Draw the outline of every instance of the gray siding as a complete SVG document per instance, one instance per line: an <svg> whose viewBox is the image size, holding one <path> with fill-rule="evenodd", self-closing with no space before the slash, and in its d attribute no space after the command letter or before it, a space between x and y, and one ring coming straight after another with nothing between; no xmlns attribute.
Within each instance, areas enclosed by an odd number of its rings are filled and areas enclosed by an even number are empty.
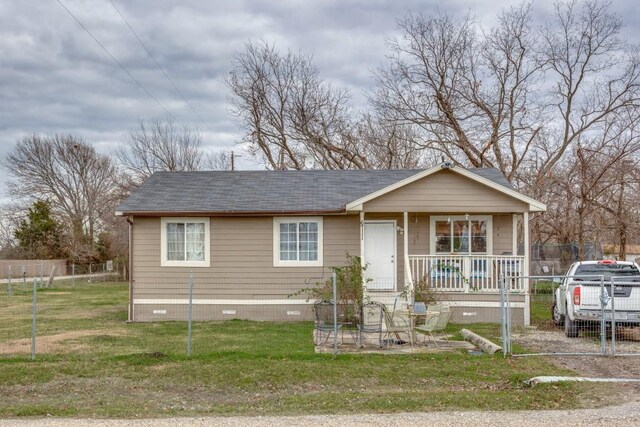
<svg viewBox="0 0 640 427"><path fill-rule="evenodd" d="M194 298L220 298L251 299L286 298L292 293L329 277L329 267L345 265L345 253L359 255L360 248L358 216L328 216L323 219L324 241L324 267L273 267L273 219L269 217L211 217L211 244L210 267L160 267L160 218L136 217L133 228L134 238L133 259L134 299L184 298L188 289L188 278L191 271L194 275Z"/></svg>
<svg viewBox="0 0 640 427"><path fill-rule="evenodd" d="M513 255L518 255L513 253L513 242L512 238L513 228L513 215L493 215L493 255L501 255L504 253L509 253Z"/></svg>
<svg viewBox="0 0 640 427"><path fill-rule="evenodd" d="M438 173L431 175L372 200L364 204L364 211L369 212L396 212L401 211L443 213L441 212L498 213L524 212L528 210L528 205L516 199L484 185L453 172L444 170Z"/></svg>

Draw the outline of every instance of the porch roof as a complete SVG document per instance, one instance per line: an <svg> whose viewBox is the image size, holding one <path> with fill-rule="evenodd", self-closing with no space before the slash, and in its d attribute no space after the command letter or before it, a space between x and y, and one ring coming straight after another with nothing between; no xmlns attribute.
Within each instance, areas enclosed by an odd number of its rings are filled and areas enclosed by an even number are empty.
<svg viewBox="0 0 640 427"><path fill-rule="evenodd" d="M426 170L407 169L397 170L316 170L294 171L218 171L196 172L159 172L154 174L119 206L116 213L120 215L205 215L209 214L224 215L244 215L345 213L353 202L403 185L442 168L438 167ZM496 168L464 169L471 176L505 192L519 194Z"/></svg>

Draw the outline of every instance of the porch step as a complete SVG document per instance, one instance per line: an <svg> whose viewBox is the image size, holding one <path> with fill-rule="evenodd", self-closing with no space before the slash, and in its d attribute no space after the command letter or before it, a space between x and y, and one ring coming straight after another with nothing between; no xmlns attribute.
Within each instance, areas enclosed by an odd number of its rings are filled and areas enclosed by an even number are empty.
<svg viewBox="0 0 640 427"><path fill-rule="evenodd" d="M394 303L396 304L396 308L402 308L406 309L406 305L407 301L405 297L401 296L399 292L377 292L367 291L366 296L372 301L378 302L385 305L390 309L393 309Z"/></svg>

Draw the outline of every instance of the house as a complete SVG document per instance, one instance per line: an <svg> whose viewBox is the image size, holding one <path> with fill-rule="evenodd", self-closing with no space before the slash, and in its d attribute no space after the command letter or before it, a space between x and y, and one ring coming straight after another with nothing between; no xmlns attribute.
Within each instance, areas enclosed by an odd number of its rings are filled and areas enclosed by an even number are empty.
<svg viewBox="0 0 640 427"><path fill-rule="evenodd" d="M129 321L144 321L186 319L191 274L193 278L193 319L237 318L263 320L295 320L312 318L312 303L298 292L330 277L331 267L344 265L346 253L361 256L367 267L366 296L391 306L407 304L405 291L424 278L454 310L455 322L500 321L499 275L524 276L528 269L528 254L517 255L519 241L528 249L528 214L546 210L545 205L516 191L497 169L466 169L446 163L426 170L354 170L157 172L117 208L117 215L126 216L130 225L130 288ZM529 295L527 279L513 281L512 309L513 323L529 324ZM517 229L525 231L519 239Z"/></svg>
<svg viewBox="0 0 640 427"><path fill-rule="evenodd" d="M637 262L640 261L640 245L625 245L625 251L626 255L624 261L633 261ZM613 244L602 244L602 251L605 258L610 259L618 259L618 257L620 246Z"/></svg>

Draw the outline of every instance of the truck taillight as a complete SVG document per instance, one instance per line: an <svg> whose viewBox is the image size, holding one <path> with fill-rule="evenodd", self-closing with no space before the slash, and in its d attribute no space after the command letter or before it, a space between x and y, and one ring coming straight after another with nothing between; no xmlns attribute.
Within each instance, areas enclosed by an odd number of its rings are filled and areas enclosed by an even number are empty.
<svg viewBox="0 0 640 427"><path fill-rule="evenodd" d="M581 301L581 288L579 287L575 287L573 290L573 304L576 305L580 305Z"/></svg>

